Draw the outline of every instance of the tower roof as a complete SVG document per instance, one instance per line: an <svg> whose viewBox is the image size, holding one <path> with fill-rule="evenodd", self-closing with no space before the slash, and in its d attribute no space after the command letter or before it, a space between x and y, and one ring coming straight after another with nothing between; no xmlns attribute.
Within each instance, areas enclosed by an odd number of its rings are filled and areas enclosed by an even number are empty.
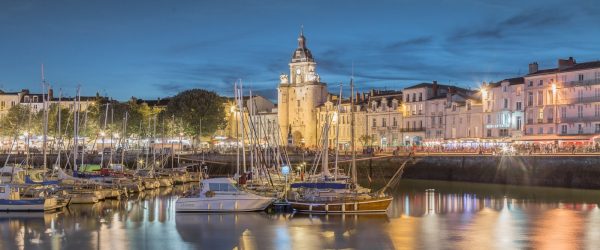
<svg viewBox="0 0 600 250"><path fill-rule="evenodd" d="M301 31L299 36L298 39L298 48L294 51L291 62L293 63L298 62L314 62L314 59L310 51L306 46L306 39L304 36L303 31L303 27L301 27Z"/></svg>

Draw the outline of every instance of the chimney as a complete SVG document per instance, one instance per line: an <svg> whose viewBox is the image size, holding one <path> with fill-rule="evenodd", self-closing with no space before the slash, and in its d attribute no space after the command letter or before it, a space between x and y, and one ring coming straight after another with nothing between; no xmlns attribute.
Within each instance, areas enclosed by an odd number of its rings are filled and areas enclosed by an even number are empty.
<svg viewBox="0 0 600 250"><path fill-rule="evenodd" d="M529 74L533 74L537 72L538 72L538 63L536 62L532 62L534 63L530 63L529 66Z"/></svg>
<svg viewBox="0 0 600 250"><path fill-rule="evenodd" d="M51 88L49 88L48 93L47 99L50 100L54 99L53 98L53 89Z"/></svg>
<svg viewBox="0 0 600 250"><path fill-rule="evenodd" d="M433 81L432 88L433 93L433 97L436 97L438 94L438 89L439 87L437 81Z"/></svg>
<svg viewBox="0 0 600 250"><path fill-rule="evenodd" d="M572 57L567 58L569 59L558 59L558 69L561 70L570 67L574 66L576 63L575 59Z"/></svg>

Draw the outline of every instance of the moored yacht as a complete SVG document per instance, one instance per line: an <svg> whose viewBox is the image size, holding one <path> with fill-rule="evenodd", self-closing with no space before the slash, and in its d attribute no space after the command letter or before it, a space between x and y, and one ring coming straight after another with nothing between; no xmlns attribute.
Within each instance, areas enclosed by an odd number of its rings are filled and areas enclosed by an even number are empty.
<svg viewBox="0 0 600 250"><path fill-rule="evenodd" d="M265 210L276 198L265 197L254 194L238 189L234 180L230 178L213 178L211 179L205 179L201 181L201 189L200 193L194 196L180 197L176 203L176 212L231 212L260 211Z"/></svg>
<svg viewBox="0 0 600 250"><path fill-rule="evenodd" d="M64 206L58 202L56 198L52 197L30 198L21 198L18 188L15 187L11 184L0 184L0 211L42 211L55 210Z"/></svg>

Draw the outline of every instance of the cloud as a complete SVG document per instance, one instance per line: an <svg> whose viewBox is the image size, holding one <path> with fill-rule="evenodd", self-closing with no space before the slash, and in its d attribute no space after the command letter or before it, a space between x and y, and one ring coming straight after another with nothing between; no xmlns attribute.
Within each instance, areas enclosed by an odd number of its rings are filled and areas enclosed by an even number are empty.
<svg viewBox="0 0 600 250"><path fill-rule="evenodd" d="M551 8L532 8L521 12L502 20L484 20L484 26L480 27L464 27L453 32L448 38L449 41L456 42L461 42L467 40L478 40L501 39L511 35L516 35L539 33L548 29L555 29L568 23L575 16L568 9L557 7Z"/></svg>
<svg viewBox="0 0 600 250"><path fill-rule="evenodd" d="M406 40L394 42L389 44L384 47L384 51L394 51L410 49L415 47L419 47L431 44L433 40L433 36L421 36L423 37L418 37Z"/></svg>
<svg viewBox="0 0 600 250"><path fill-rule="evenodd" d="M152 84L159 90L167 94L174 94L186 89L186 86L183 85L175 82L171 82L167 83L160 83Z"/></svg>

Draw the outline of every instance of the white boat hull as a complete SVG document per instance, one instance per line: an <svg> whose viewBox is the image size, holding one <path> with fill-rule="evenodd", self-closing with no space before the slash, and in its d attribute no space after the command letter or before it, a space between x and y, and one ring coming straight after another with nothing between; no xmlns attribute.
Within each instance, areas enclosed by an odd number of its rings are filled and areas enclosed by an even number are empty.
<svg viewBox="0 0 600 250"><path fill-rule="evenodd" d="M232 197L199 197L179 198L176 203L176 212L238 212L261 211L266 209L275 200L272 198L264 197L253 195L241 195L237 196L229 195L227 195Z"/></svg>

